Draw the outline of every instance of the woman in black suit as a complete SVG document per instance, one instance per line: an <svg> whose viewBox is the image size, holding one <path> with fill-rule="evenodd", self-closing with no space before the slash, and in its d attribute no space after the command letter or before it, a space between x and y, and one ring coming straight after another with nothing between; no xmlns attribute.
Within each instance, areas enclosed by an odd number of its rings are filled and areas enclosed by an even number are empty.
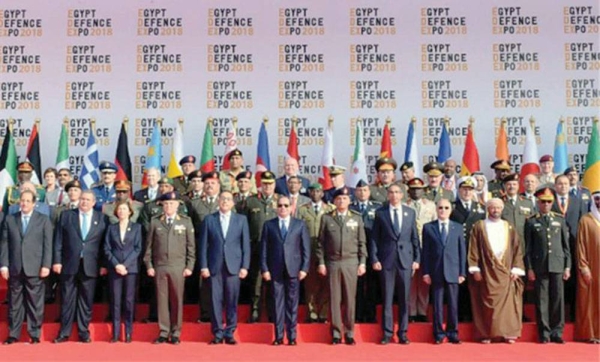
<svg viewBox="0 0 600 362"><path fill-rule="evenodd" d="M130 217L134 212L130 201L117 202L114 212L115 216L119 219L118 223L109 225L105 237L104 251L108 261L109 278L111 299L110 306L113 318L113 337L110 342L115 344L119 339L120 333L121 311L122 302L124 299L125 339L126 344L131 342L135 300L136 281L138 270L138 260L142 247L142 240L141 225L130 221Z"/></svg>

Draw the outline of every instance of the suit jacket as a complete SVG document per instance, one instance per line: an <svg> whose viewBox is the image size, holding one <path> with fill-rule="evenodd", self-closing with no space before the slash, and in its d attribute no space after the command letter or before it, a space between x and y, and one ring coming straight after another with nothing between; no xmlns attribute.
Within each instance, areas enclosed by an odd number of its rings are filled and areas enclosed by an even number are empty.
<svg viewBox="0 0 600 362"><path fill-rule="evenodd" d="M285 175L276 179L275 189L275 193L286 196L289 196L289 191L287 185L287 180ZM300 194L304 195L308 195L308 188L311 182L306 178L298 175L301 182Z"/></svg>
<svg viewBox="0 0 600 362"><path fill-rule="evenodd" d="M138 272L138 262L142 247L142 229L141 225L130 221L123 240L121 239L119 223L109 225L105 234L104 251L110 272L114 272L114 268L120 264L124 265L129 274Z"/></svg>
<svg viewBox="0 0 600 362"><path fill-rule="evenodd" d="M455 222L448 220L448 232L446 241L441 239L440 224L438 220L434 220L423 225L423 248L421 260L422 275L429 275L434 284L440 284L444 282L451 283L458 283L459 276L466 277L466 249L462 226Z"/></svg>
<svg viewBox="0 0 600 362"><path fill-rule="evenodd" d="M307 227L303 221L290 216L288 230L285 239L282 238L280 230L279 217L265 222L262 232L261 247L261 269L263 273L268 271L275 275L281 275L285 269L289 276L293 278L297 276L300 271L308 272L310 259L310 238Z"/></svg>
<svg viewBox="0 0 600 362"><path fill-rule="evenodd" d="M587 212L585 203L579 198L575 197L568 197L568 203L566 213L564 214L560 207L560 196L557 194L554 203L552 207L552 211L560 215L563 215L567 225L569 232L570 243L574 246L577 235L579 221L583 215Z"/></svg>
<svg viewBox="0 0 600 362"><path fill-rule="evenodd" d="M548 216L548 221L539 213L528 219L525 225L525 239L527 248L525 258L525 265L528 270L533 270L536 274L555 273L563 273L566 268L571 268L571 258L568 231L564 218L557 214L550 212Z"/></svg>
<svg viewBox="0 0 600 362"><path fill-rule="evenodd" d="M80 226L78 209L71 209L63 212L56 230L54 248L54 264L62 264L62 273L66 275L74 275L78 273L80 258L83 258L83 263L85 275L89 277L97 277L99 269L102 265L103 258L100 252L100 248L104 240L104 236L107 222L104 216L98 210L93 210L92 217L87 235L83 240Z"/></svg>
<svg viewBox="0 0 600 362"><path fill-rule="evenodd" d="M201 230L199 240L199 263L201 269L209 269L211 275L216 275L221 272L224 262L229 274L233 275L237 275L241 269L249 269L250 263L250 239L248 222L246 216L231 212L227 234L223 235L220 219L220 213L216 212L205 217L201 225Z"/></svg>
<svg viewBox="0 0 600 362"><path fill-rule="evenodd" d="M375 219L369 245L369 253L371 260L371 264L380 262L385 269L390 269L395 267L394 260L398 260L402 269L411 269L414 262L420 263L420 245L416 223L416 215L413 209L403 205L401 206L402 220L401 230L397 234L394 230L389 206L383 206L376 211Z"/></svg>
<svg viewBox="0 0 600 362"><path fill-rule="evenodd" d="M136 201L144 203L151 201L149 198L148 193L148 188L144 188L144 189L139 190L134 193L133 198ZM158 196L158 189L157 191L157 198Z"/></svg>
<svg viewBox="0 0 600 362"><path fill-rule="evenodd" d="M10 276L18 276L22 270L27 277L37 277L42 267L50 268L52 263L52 238L53 234L52 225L49 217L33 210L27 229L23 234L22 225L21 212L6 217L5 224L3 228L2 235L0 253L0 267L8 267Z"/></svg>
<svg viewBox="0 0 600 362"><path fill-rule="evenodd" d="M144 259L147 269L151 269L157 267L181 267L181 269L188 269L193 271L196 259L194 227L190 218L184 215L176 214L172 222L171 226L168 225L166 216L164 214L158 217L154 217L151 221L146 238L146 248Z"/></svg>

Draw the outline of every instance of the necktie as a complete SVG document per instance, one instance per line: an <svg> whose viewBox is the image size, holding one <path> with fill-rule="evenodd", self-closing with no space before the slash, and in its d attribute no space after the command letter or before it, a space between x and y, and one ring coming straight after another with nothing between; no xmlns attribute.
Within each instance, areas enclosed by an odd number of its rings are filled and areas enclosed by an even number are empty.
<svg viewBox="0 0 600 362"><path fill-rule="evenodd" d="M156 197L156 192L153 188L149 189L148 193L148 197L152 202Z"/></svg>
<svg viewBox="0 0 600 362"><path fill-rule="evenodd" d="M437 197L437 193L438 193L437 189L433 189L433 193L434 199Z"/></svg>
<svg viewBox="0 0 600 362"><path fill-rule="evenodd" d="M561 197L561 208L564 209L566 204L565 197L563 197L565 196Z"/></svg>
<svg viewBox="0 0 600 362"><path fill-rule="evenodd" d="M22 232L25 233L27 229L29 221L29 216L25 216L23 217L22 228Z"/></svg>
<svg viewBox="0 0 600 362"><path fill-rule="evenodd" d="M222 214L220 218L221 223L221 227L223 235L224 236L228 235L227 234L228 226L228 220L227 216Z"/></svg>
<svg viewBox="0 0 600 362"><path fill-rule="evenodd" d="M572 188L570 192L570 194L574 197L578 196L577 195L577 191L576 188Z"/></svg>
<svg viewBox="0 0 600 362"><path fill-rule="evenodd" d="M393 223L394 231L397 233L401 232L400 231L400 227L398 215L398 209L394 208L393 213Z"/></svg>
<svg viewBox="0 0 600 362"><path fill-rule="evenodd" d="M360 210L361 214L364 213L365 209L366 208L364 203L360 203Z"/></svg>
<svg viewBox="0 0 600 362"><path fill-rule="evenodd" d="M61 189L59 193L58 202L57 201L57 206L60 206L62 203L64 195L64 191Z"/></svg>
<svg viewBox="0 0 600 362"><path fill-rule="evenodd" d="M512 197L510 200L511 205L514 206L515 205L515 201Z"/></svg>
<svg viewBox="0 0 600 362"><path fill-rule="evenodd" d="M447 223L443 222L441 224L441 237L444 244L446 243L447 235L447 229L446 224Z"/></svg>
<svg viewBox="0 0 600 362"><path fill-rule="evenodd" d="M110 189L107 185L105 188L106 198L108 198L110 194Z"/></svg>
<svg viewBox="0 0 600 362"><path fill-rule="evenodd" d="M85 240L87 236L89 230L88 223L88 215L87 213L83 213L82 216L82 224L81 228L82 238Z"/></svg>
<svg viewBox="0 0 600 362"><path fill-rule="evenodd" d="M465 203L464 208L465 206L465 210L470 211L470 203Z"/></svg>
<svg viewBox="0 0 600 362"><path fill-rule="evenodd" d="M314 205L314 209L316 215L317 214L319 213L319 207L318 205Z"/></svg>
<svg viewBox="0 0 600 362"><path fill-rule="evenodd" d="M170 227L172 225L173 219L171 218L167 218L167 225Z"/></svg>
<svg viewBox="0 0 600 362"><path fill-rule="evenodd" d="M286 238L288 230L286 224L286 223L283 219L281 222L281 226L280 230L281 232L281 236L284 240Z"/></svg>

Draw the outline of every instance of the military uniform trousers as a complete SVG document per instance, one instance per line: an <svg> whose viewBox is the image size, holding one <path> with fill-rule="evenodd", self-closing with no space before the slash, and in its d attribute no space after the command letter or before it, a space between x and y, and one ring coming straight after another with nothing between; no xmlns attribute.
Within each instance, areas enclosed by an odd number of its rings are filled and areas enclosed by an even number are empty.
<svg viewBox="0 0 600 362"><path fill-rule="evenodd" d="M409 314L411 317L416 316L427 316L428 307L429 303L430 291L430 286L423 281L422 277L422 273L420 269L418 269L413 276L411 281L410 292L410 299Z"/></svg>
<svg viewBox="0 0 600 362"><path fill-rule="evenodd" d="M304 279L305 297L308 310L307 320L313 322L319 320L323 321L327 319L329 299L329 288L328 279L317 272L319 262L315 252L316 248L315 243L314 239L311 251L311 260L307 277Z"/></svg>
<svg viewBox="0 0 600 362"><path fill-rule="evenodd" d="M160 332L160 337L168 338L169 336L179 338L181 333L183 309L183 294L185 281L183 275L184 266L160 266L155 268L155 282L157 294L157 299L158 321Z"/></svg>
<svg viewBox="0 0 600 362"><path fill-rule="evenodd" d="M35 338L40 338L42 324L44 312L44 295L45 287L44 280L38 277L27 277L22 271L17 275L11 275L8 281L9 289L8 301L9 305L9 313L8 317L9 327L9 337L20 339L22 325L25 315L27 319L27 330L30 337Z"/></svg>
<svg viewBox="0 0 600 362"><path fill-rule="evenodd" d="M357 279L358 262L355 258L351 260L345 260L327 263L327 272L329 285L330 299L331 324L332 338L342 338L342 330L346 337L354 338L354 333ZM345 314L343 317L341 305L343 301L345 308Z"/></svg>
<svg viewBox="0 0 600 362"><path fill-rule="evenodd" d="M565 314L564 309L565 305L564 300L564 283L562 273L545 273L543 274L536 274L535 286L536 302L535 300L536 312L536 316L538 331L538 337L540 340L552 337L562 337L564 326Z"/></svg>

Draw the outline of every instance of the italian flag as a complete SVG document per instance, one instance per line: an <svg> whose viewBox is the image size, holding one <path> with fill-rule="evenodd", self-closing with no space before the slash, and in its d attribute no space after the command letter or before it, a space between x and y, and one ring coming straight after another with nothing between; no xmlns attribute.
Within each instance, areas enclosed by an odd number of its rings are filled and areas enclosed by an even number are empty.
<svg viewBox="0 0 600 362"><path fill-rule="evenodd" d="M7 188L14 185L17 179L17 155L14 140L12 134L12 128L10 124L6 127L6 132L0 155L0 200L4 200ZM7 205L1 205L4 207Z"/></svg>
<svg viewBox="0 0 600 362"><path fill-rule="evenodd" d="M58 148L56 162L56 170L65 169L70 169L69 154L68 135L67 124L68 123L64 122L61 128L61 130Z"/></svg>

